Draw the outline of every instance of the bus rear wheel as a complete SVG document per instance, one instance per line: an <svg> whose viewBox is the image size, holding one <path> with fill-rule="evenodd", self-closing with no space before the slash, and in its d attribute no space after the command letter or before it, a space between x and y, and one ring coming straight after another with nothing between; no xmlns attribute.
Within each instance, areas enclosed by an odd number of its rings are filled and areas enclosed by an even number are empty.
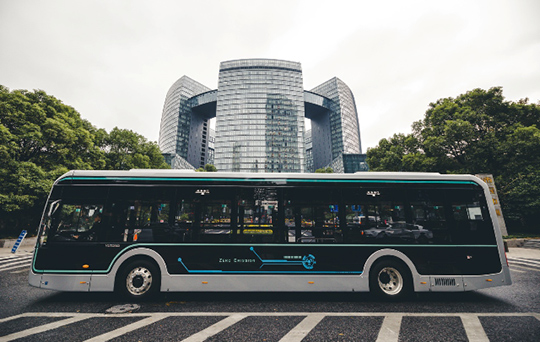
<svg viewBox="0 0 540 342"><path fill-rule="evenodd" d="M136 260L124 266L117 280L117 289L126 299L145 300L152 297L159 291L160 285L160 275L157 267L152 262L145 260Z"/></svg>
<svg viewBox="0 0 540 342"><path fill-rule="evenodd" d="M378 297L385 300L401 300L412 292L412 278L408 269L405 265L398 261L391 259L377 261L370 271L370 280L369 278L371 292Z"/></svg>

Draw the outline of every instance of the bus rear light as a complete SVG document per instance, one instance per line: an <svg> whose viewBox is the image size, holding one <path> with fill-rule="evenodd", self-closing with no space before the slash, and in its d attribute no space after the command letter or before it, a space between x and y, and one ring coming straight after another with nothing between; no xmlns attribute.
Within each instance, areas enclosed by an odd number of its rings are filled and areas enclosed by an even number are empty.
<svg viewBox="0 0 540 342"><path fill-rule="evenodd" d="M509 267L508 259L507 254L505 251L505 256L507 267Z"/></svg>

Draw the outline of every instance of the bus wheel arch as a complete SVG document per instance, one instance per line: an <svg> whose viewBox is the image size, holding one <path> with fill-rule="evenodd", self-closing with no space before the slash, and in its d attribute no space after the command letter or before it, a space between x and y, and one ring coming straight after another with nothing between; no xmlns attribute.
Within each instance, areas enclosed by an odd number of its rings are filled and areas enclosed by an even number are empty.
<svg viewBox="0 0 540 342"><path fill-rule="evenodd" d="M145 300L155 295L160 292L161 283L163 272L158 262L152 256L138 254L127 258L119 263L114 282L114 290L125 298L137 300Z"/></svg>
<svg viewBox="0 0 540 342"><path fill-rule="evenodd" d="M414 285L414 280L418 275L415 266L407 256L396 250L387 249L381 250L371 255L367 260L364 274L368 275L369 291L381 299L388 300L400 300L411 294L415 290Z"/></svg>

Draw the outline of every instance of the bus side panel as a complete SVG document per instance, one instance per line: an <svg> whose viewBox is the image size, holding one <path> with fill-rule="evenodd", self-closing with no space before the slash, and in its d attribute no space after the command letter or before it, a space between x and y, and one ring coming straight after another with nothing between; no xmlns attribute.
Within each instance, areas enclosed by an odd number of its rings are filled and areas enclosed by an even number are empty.
<svg viewBox="0 0 540 342"><path fill-rule="evenodd" d="M162 291L182 291L205 292L209 291L222 292L323 292L357 292L368 291L368 283L367 279L356 275L337 276L321 275L317 274L309 275L236 275L217 275L208 274L204 275L172 275L162 278Z"/></svg>

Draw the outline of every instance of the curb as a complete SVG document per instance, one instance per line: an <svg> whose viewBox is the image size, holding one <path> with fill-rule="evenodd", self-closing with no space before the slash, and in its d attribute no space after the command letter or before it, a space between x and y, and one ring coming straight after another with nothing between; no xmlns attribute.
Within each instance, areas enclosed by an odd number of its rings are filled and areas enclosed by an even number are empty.
<svg viewBox="0 0 540 342"><path fill-rule="evenodd" d="M530 239L524 238L520 238L522 239L512 239L504 240L505 245L509 247L523 247L523 245Z"/></svg>

